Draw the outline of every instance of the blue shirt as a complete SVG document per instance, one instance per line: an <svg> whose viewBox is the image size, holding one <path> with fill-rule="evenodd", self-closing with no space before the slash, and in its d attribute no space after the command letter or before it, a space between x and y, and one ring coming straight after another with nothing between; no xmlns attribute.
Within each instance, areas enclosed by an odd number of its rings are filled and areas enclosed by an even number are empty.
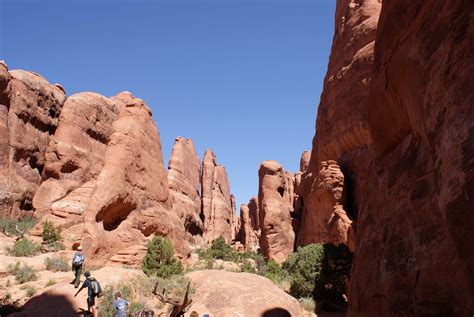
<svg viewBox="0 0 474 317"><path fill-rule="evenodd" d="M113 307L116 311L115 317L126 317L126 308L128 304L129 303L125 300L121 298L119 298L113 302Z"/></svg>

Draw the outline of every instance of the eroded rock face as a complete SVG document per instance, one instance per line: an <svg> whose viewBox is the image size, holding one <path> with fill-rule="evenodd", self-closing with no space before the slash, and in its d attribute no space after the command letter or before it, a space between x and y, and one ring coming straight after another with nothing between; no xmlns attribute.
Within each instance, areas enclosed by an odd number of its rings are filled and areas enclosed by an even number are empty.
<svg viewBox="0 0 474 317"><path fill-rule="evenodd" d="M0 174L0 213L11 215L19 215L33 211L32 201L35 193L42 180L41 176L45 165L45 156L49 141L57 128L59 115L65 99L64 91L37 74L20 70L8 71L6 64L0 63Z"/></svg>
<svg viewBox="0 0 474 317"><path fill-rule="evenodd" d="M368 175L368 189L363 198L357 222L357 250L352 272L350 316L386 315L467 316L474 312L474 237L471 230L474 225L473 203L474 191L474 92L473 88L474 72L474 26L473 21L474 3L465 1L442 2L417 0L413 1L387 1L383 3L377 34L375 49L375 69L368 106L368 121L375 148Z"/></svg>
<svg viewBox="0 0 474 317"><path fill-rule="evenodd" d="M248 251L256 251L260 249L259 242L260 237L260 233L258 205L258 197L252 197L248 204L242 204L240 208L240 240L244 247Z"/></svg>
<svg viewBox="0 0 474 317"><path fill-rule="evenodd" d="M206 150L202 164L202 197L204 225L204 232L203 237L207 243L211 243L220 236L224 237L228 244L233 240L233 219L234 215L229 183L226 171L222 165L218 165L216 159L215 154L210 150Z"/></svg>
<svg viewBox="0 0 474 317"><path fill-rule="evenodd" d="M347 244L352 247L352 238L346 241L343 237L352 236L355 232L350 225L351 219L357 218L358 208L362 193L366 188L365 177L368 168L359 162L367 158L372 139L369 128L367 102L370 91L370 83L372 77L375 35L381 4L379 0L363 0L357 1L339 0L336 6L335 31L331 53L318 112L316 126L316 134L313 140L313 147L307 167L301 177L301 185L298 189L303 209L298 239L299 246L325 238L321 241ZM337 162L341 172L340 176L346 179L346 183L340 185L343 190L342 197L335 200L330 190L320 190L325 183L326 173L323 167L330 160ZM331 223L325 222L328 217L339 220ZM335 218L329 216L331 209ZM312 225L319 224L317 229ZM321 209L325 211L320 215ZM302 169L306 163L302 163ZM331 201L334 205L330 206Z"/></svg>
<svg viewBox="0 0 474 317"><path fill-rule="evenodd" d="M473 4L465 1L438 2L434 1L384 1L359 1L339 0L337 5L334 41L318 114L316 131L309 165L301 180L304 202L304 219L298 240L304 242L322 232L312 232L318 219L314 209L321 206L324 197L346 211L346 215L358 220L349 301L349 316L430 315L470 315L474 309L474 255L470 250L474 244L471 232L474 221L472 212L474 147L472 133L474 129L473 83L474 27L472 22Z"/></svg>
<svg viewBox="0 0 474 317"><path fill-rule="evenodd" d="M291 213L293 210L293 180L288 172L285 172L280 164L275 161L264 161L259 168L259 192L258 196L259 210L259 220L261 232L260 241L260 247L262 252L266 257L274 260L278 263L283 263L294 250L295 235L292 225Z"/></svg>
<svg viewBox="0 0 474 317"><path fill-rule="evenodd" d="M78 220L82 217L86 209L95 186L96 179L104 165L104 157L109 139L113 132L112 125L116 119L120 110L124 105L95 93L86 92L77 94L67 98L61 113L57 130L51 140L46 153L46 160L44 170L45 179L38 190L33 200L36 216L41 217L50 212L55 216L68 221L74 219ZM54 223L62 223L57 218Z"/></svg>
<svg viewBox="0 0 474 317"><path fill-rule="evenodd" d="M176 138L168 165L168 181L170 189L170 195L172 198L174 212L180 217L184 224L187 232L193 235L202 235L203 229L203 224L200 218L201 206L201 197L200 193L201 189L201 163L191 139L187 139L180 137Z"/></svg>
<svg viewBox="0 0 474 317"><path fill-rule="evenodd" d="M321 168L312 189L312 193L305 202L305 207L312 213L303 212L302 219L303 224L298 233L298 245L305 245L313 243L330 242L336 244L346 244L353 250L354 245L353 240L353 234L351 228L352 221L348 217L342 205L342 199L344 180L344 176L340 169L339 165L334 161L322 161Z"/></svg>
<svg viewBox="0 0 474 317"><path fill-rule="evenodd" d="M143 241L145 237L154 233L169 237L172 241L175 249L181 256L186 256L189 252L181 220L171 211L171 202L169 198L168 182L163 163L160 138L156 127L151 117L151 111L142 99L132 98L120 112L118 117L112 126L113 132L108 143L104 158L104 165L97 178L95 188L87 208L85 218L85 234L84 243L86 252L100 255L109 250Z"/></svg>

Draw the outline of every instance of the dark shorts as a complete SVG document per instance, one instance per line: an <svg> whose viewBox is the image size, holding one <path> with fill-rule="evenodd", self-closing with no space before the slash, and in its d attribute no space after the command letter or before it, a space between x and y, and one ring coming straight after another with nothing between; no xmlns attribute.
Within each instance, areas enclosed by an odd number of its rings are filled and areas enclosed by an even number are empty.
<svg viewBox="0 0 474 317"><path fill-rule="evenodd" d="M87 298L87 302L88 306L94 306L95 304L95 296L91 297L88 296Z"/></svg>

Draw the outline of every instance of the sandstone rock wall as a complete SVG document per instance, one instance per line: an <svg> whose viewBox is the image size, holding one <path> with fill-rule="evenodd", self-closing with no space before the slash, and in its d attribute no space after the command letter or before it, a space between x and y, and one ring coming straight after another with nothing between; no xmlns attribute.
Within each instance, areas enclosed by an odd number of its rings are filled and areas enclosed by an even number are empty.
<svg viewBox="0 0 474 317"><path fill-rule="evenodd" d="M230 191L230 187L227 174L225 168L217 163L216 157L212 150L206 150L202 164L202 202L203 208L202 210L204 222L204 232L203 236L206 242L210 243L222 235L228 244L233 240L233 234L234 230L233 223L235 203L232 202Z"/></svg>
<svg viewBox="0 0 474 317"><path fill-rule="evenodd" d="M275 161L264 161L259 168L259 191L258 196L259 222L261 231L260 242L260 247L263 254L279 263L283 263L294 250L295 236L292 225L291 213L293 210L293 193L294 187L293 180L290 174L284 171L281 165Z"/></svg>
<svg viewBox="0 0 474 317"><path fill-rule="evenodd" d="M374 145L374 151L370 164L367 189L363 198L357 222L357 250L352 272L352 290L349 316L385 315L468 316L474 311L474 261L472 228L474 224L473 204L474 190L474 106L474 59L474 4L470 1L416 1L384 2L378 27L375 48L375 73L373 77L368 105L368 121Z"/></svg>
<svg viewBox="0 0 474 317"><path fill-rule="evenodd" d="M296 191L302 195L303 213L301 228L298 233L298 244L323 241L346 243L355 250L349 298L349 316L384 316L395 315L418 316L466 316L474 312L474 256L470 251L474 243L471 232L474 221L472 212L474 144L472 134L474 123L473 61L474 45L473 3L469 1L389 1L363 0L358 1L338 0L336 11L336 24L330 60L319 107L313 148L309 164ZM357 225L356 235L350 223L354 219ZM334 228L330 217L339 221Z"/></svg>
<svg viewBox="0 0 474 317"><path fill-rule="evenodd" d="M252 197L248 204L242 204L240 208L240 240L244 247L248 251L256 251L260 249L259 242L261 229L260 231L259 219L258 202L258 197Z"/></svg>
<svg viewBox="0 0 474 317"><path fill-rule="evenodd" d="M191 139L187 139L179 137L176 138L168 165L168 180L170 188L170 193L173 203L173 210L181 219L184 223L187 232L193 236L202 235L203 229L203 223L200 217L201 211L201 163Z"/></svg>
<svg viewBox="0 0 474 317"><path fill-rule="evenodd" d="M369 128L367 103L372 73L375 37L378 18L381 7L380 0L339 0L336 5L335 30L329 62L317 115L316 129L310 161L302 177L299 193L302 200L303 209L298 237L298 246L313 242L323 242L344 243L353 248L354 229L351 225L352 219L356 219L358 212L358 203L365 187L367 168L357 163L367 156L372 140ZM334 167L327 169L329 161L335 161L329 165ZM331 176L331 169L338 172ZM338 186L333 182L338 178ZM336 196L333 190L338 187Z"/></svg>
<svg viewBox="0 0 474 317"><path fill-rule="evenodd" d="M45 161L46 151L51 137L57 128L59 115L65 99L65 92L57 86L50 84L46 79L35 73L18 70L8 71L6 64L0 62L0 197L0 213L15 216L31 213L33 209L32 202L34 194L41 182Z"/></svg>

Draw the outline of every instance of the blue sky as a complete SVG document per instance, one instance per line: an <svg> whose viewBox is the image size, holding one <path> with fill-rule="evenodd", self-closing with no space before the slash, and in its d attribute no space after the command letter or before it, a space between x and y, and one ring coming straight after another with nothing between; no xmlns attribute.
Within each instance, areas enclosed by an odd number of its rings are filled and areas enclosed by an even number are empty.
<svg viewBox="0 0 474 317"><path fill-rule="evenodd" d="M10 69L25 69L40 73L51 82L61 82L69 95L83 91L95 91L110 97L126 89L146 101L152 109L161 135L164 159L167 164L175 136L191 137L201 158L206 148L214 149L220 163L226 167L238 206L258 192L258 167L263 160L272 159L279 161L287 170L298 171L301 152L310 148L315 129L316 113L328 60L334 27L335 0L219 0L114 1L108 0L96 1L0 0L0 59L5 59Z"/></svg>

